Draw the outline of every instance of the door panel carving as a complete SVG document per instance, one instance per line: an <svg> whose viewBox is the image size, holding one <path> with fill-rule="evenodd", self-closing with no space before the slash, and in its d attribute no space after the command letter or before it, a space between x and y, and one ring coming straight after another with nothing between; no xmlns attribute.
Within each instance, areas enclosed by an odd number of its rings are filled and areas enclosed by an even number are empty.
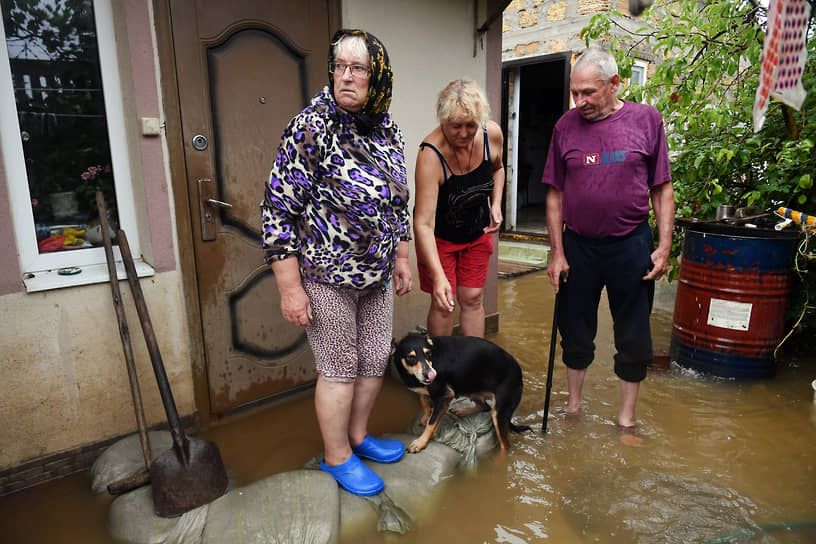
<svg viewBox="0 0 816 544"><path fill-rule="evenodd" d="M316 378L313 359L303 328L291 326L280 314L280 300L271 269L262 262L260 208L264 184L274 160L281 135L289 121L327 81L326 60L330 30L328 1L308 0L302 2L233 0L180 0L170 4L175 49L197 277L211 411L214 418L233 408L309 383ZM199 197L200 180L212 179L204 196ZM201 143L201 135L208 140L203 150Z"/></svg>

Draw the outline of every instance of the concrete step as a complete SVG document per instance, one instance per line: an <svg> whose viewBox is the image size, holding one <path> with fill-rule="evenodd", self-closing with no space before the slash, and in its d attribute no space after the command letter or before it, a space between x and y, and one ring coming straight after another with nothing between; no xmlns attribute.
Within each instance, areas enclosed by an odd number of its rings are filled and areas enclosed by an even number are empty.
<svg viewBox="0 0 816 544"><path fill-rule="evenodd" d="M498 244L498 277L503 278L509 278L546 268L549 262L549 245L540 242L500 240Z"/></svg>
<svg viewBox="0 0 816 544"><path fill-rule="evenodd" d="M500 261L507 261L528 264L534 266L545 267L549 262L550 247L546 244L533 242L525 242L500 240L498 244L498 257Z"/></svg>

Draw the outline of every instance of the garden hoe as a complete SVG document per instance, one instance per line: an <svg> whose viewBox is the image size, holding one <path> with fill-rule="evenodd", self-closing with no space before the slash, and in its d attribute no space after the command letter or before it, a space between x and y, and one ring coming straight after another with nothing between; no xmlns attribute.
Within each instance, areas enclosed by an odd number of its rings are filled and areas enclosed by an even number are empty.
<svg viewBox="0 0 816 544"><path fill-rule="evenodd" d="M149 468L155 512L162 517L174 517L215 500L226 492L228 485L228 477L219 450L213 442L199 439L188 439L183 432L167 378L157 342L137 275L125 232L119 228L117 236L130 287L132 292L168 421L174 446L154 459Z"/></svg>

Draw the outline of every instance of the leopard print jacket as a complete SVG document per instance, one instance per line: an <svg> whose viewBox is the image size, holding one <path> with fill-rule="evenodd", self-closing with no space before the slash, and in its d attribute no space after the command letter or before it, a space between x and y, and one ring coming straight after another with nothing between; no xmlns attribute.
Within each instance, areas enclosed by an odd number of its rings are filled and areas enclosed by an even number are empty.
<svg viewBox="0 0 816 544"><path fill-rule="evenodd" d="M302 279L357 289L384 288L390 281L394 268L398 242L411 240L408 206L409 195L405 164L403 135L389 114L368 136L360 136L349 114L337 109L336 102L326 87L314 97L310 105L293 118L283 134L275 163L271 171L261 206L263 225L262 242L266 263L297 255Z"/></svg>

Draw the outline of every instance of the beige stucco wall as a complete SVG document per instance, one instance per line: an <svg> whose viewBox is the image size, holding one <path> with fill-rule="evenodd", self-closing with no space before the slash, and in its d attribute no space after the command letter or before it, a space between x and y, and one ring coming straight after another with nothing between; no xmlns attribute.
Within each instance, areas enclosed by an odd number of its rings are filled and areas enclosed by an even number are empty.
<svg viewBox="0 0 816 544"><path fill-rule="evenodd" d="M485 88L486 53L484 40L478 41L474 57L474 37L475 31L474 4L480 4L484 10L484 2L475 3L471 0L417 0L410 2L374 0L357 0L343 3L342 22L344 27L361 28L371 32L383 41L388 51L394 72L394 86L391 112L404 134L406 145L406 160L412 195L414 191L414 167L419 145L424 137L436 126L435 107L437 94L449 81L461 77L472 78ZM395 307L394 334L398 336L418 325L424 325L430 296L420 291L416 274L416 252L412 242L411 247L411 260L414 265L416 288L413 293L397 300ZM486 314L496 312L496 254L493 255L492 270L485 294ZM498 122L501 111L493 111L491 117ZM487 13L479 12L480 24L484 22Z"/></svg>
<svg viewBox="0 0 816 544"><path fill-rule="evenodd" d="M136 427L125 360L109 283L35 293L18 293L0 297L0 345L3 351L0 360L0 412L0 467L12 466L24 460L118 435ZM194 412L191 374L187 344L186 322L176 272L168 272L140 280L178 410L181 414ZM151 364L127 282L120 282L148 425L166 420Z"/></svg>

